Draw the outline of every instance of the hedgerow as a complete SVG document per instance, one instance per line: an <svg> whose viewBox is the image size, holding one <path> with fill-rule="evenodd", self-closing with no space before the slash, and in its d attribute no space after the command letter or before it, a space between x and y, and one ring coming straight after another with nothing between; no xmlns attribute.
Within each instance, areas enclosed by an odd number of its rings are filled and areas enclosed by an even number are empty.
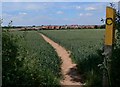
<svg viewBox="0 0 120 87"><path fill-rule="evenodd" d="M8 32L3 32L2 39L3 40L2 45L3 50L2 51L2 62L3 72L2 77L3 87L10 86L24 87L28 86L30 87L51 86L59 86L60 72L60 66L61 62L59 56L58 58L57 54L51 46L43 40L43 38L36 32L21 32L23 31L13 32L13 33L6 31Z"/></svg>

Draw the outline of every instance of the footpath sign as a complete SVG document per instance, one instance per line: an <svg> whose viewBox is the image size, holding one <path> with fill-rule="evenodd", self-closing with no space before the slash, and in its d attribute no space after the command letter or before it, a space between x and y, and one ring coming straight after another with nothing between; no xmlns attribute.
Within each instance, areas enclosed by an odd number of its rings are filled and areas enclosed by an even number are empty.
<svg viewBox="0 0 120 87"><path fill-rule="evenodd" d="M105 38L105 45L111 45L109 46L113 45L114 41L115 33L115 16L116 14L115 9L111 8L112 7L107 7L106 10L106 25Z"/></svg>
<svg viewBox="0 0 120 87"><path fill-rule="evenodd" d="M103 55L105 56L104 59L104 63L103 61L104 66L103 73L103 87L110 87L111 85L110 77L111 59L113 47L115 38L115 24L116 10L114 8L110 7L106 7L106 23L105 38L104 47L104 51Z"/></svg>

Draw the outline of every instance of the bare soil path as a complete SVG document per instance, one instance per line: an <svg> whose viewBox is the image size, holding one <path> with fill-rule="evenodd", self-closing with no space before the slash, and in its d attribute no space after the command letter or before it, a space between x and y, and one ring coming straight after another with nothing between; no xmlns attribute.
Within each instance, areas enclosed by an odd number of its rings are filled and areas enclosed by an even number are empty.
<svg viewBox="0 0 120 87"><path fill-rule="evenodd" d="M49 38L42 34L40 34L44 39L44 40L50 44L56 51L58 55L61 59L62 61L61 70L63 77L63 78L60 82L62 86L69 85L73 86L73 85L78 87L82 87L82 83L80 82L81 80L79 73L78 74L76 64L73 63L70 57L70 53L67 51L66 50L66 49L61 46L53 41L54 40L49 39Z"/></svg>

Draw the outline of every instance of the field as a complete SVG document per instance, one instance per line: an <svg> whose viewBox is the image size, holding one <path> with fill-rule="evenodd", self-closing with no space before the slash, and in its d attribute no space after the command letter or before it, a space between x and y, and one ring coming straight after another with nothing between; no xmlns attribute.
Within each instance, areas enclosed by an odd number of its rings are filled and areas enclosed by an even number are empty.
<svg viewBox="0 0 120 87"><path fill-rule="evenodd" d="M52 39L53 40L63 46L67 49L71 51L74 58L73 57L74 61L78 61L80 59L84 57L85 58L90 54L96 54L96 50L100 49L102 46L104 38L104 30L64 30L60 31L58 30L54 31L56 30L52 31L53 30L49 31L39 31L41 32Z"/></svg>
<svg viewBox="0 0 120 87"><path fill-rule="evenodd" d="M83 82L85 82L87 87L92 87L90 86L95 85L95 87L101 87L102 72L98 66L98 64L101 64L102 62L102 56L98 55L101 54L100 47L101 49L103 45L104 33L105 30L96 29L98 30L92 29L94 30L90 30L84 29L86 30L51 30L45 31L47 30L33 31L18 31L10 32L13 36L12 35L14 41L14 37L17 37L18 38L18 42L16 43L18 46L18 50L17 55L15 58L15 63L17 58L18 63L20 63L20 67L18 66L12 70L12 68L10 72L9 70L8 63L8 62L13 61L12 59L7 61L4 61L3 59L3 73L6 73L4 74L3 75L3 82L9 82L6 84L12 84L10 83L28 85L28 84L32 85L36 85L37 87L40 85L58 85L60 84L61 74L61 68L60 66L62 62L55 51L52 46L45 41L39 33L40 32L47 36L59 44L64 47L71 53L71 57L74 63L76 63L80 74L83 79ZM11 75L7 73L13 73L14 78L11 78ZM15 71L17 67L17 72ZM10 77L9 79L5 77ZM9 65L10 67L11 65L11 64ZM16 80L16 82L13 81ZM14 44L16 41L15 39L15 41ZM4 53L3 56L4 58ZM18 79L21 78L23 79ZM7 83L2 83L5 84Z"/></svg>
<svg viewBox="0 0 120 87"><path fill-rule="evenodd" d="M98 78L101 77L101 73L99 72L102 72L97 65L102 63L102 59L99 55L101 51L100 49L102 48L104 39L104 34L105 30L90 30L84 29L86 30L60 30L62 31L57 30L51 31L53 30L46 31L42 30L44 31L38 31L40 32L47 36L64 47L71 52L71 56L74 62L78 64L78 68L80 73L84 73L83 76L85 78L90 81L88 81L88 85L94 84L92 82L96 81L95 82L97 83L95 83L96 85L100 83L101 79ZM97 75L98 74L100 75Z"/></svg>
<svg viewBox="0 0 120 87"><path fill-rule="evenodd" d="M33 31L21 32L23 31L15 31L17 32L12 32L13 35L15 36L15 35L19 36L19 40L17 44L19 44L19 49L17 57L15 58L15 62L18 59L19 59L19 63L23 65L19 66L21 67L17 66L12 70L12 67L10 72L9 69L11 67L7 67L12 65L9 63L7 63L11 61L10 60L6 61L3 60L3 85L9 85L13 83L14 83L14 85L18 84L23 85L34 85L38 87L40 85L59 85L60 73L60 67L61 61L59 57L57 55L53 48L47 43L43 40L43 39L37 32ZM15 75L12 77L8 74L13 72L14 74L11 75ZM15 69L19 69L16 71L20 71L16 74L16 73ZM4 59L6 56L4 57L4 53L3 55ZM12 62L14 62L13 60L12 60L11 58ZM10 35L9 36L10 38ZM4 42L3 43L4 45ZM4 52L4 49L3 50ZM19 79L20 78L22 79Z"/></svg>
<svg viewBox="0 0 120 87"><path fill-rule="evenodd" d="M62 72L61 72L63 68L61 66L63 63L62 58L58 56L58 51L54 48L55 44L53 47L44 40L40 33L48 37L52 40L58 43L58 47L59 49L60 45L66 49L69 52L65 54L71 53L70 57L68 58L72 58L72 61L77 64L77 67L81 78L81 82L85 83L84 87L102 87L103 70L100 66L97 66L102 64L104 56L102 55L103 51L102 49L104 40L104 34L105 30L97 29L82 29L80 30L49 30L29 31L17 31L7 32L3 31L2 34L2 81L3 86L15 85L15 86L19 87L32 86L30 87L35 86L37 87L45 85L50 86L60 86L61 79L63 78ZM119 56L120 49L115 48L113 51L111 71L111 81L112 85L118 85L119 81L119 59L120 54ZM66 66L65 71L67 67L68 68L69 65L65 63ZM115 46L119 48L119 45ZM118 87L120 86L116 86L114 87Z"/></svg>

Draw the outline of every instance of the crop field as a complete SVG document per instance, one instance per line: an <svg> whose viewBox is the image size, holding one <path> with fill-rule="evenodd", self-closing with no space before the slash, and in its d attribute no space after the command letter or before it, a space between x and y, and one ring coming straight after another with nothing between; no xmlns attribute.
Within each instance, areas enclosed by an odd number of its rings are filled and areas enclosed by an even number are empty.
<svg viewBox="0 0 120 87"><path fill-rule="evenodd" d="M74 56L74 61L78 61L80 59L84 57L85 58L90 54L95 54L96 52L96 50L100 49L102 46L104 38L104 30L64 30L60 31L58 30L54 31L50 30L48 31L39 31L41 32L52 39L56 42L63 46L67 49L71 51L73 56Z"/></svg>
<svg viewBox="0 0 120 87"><path fill-rule="evenodd" d="M19 72L19 73L15 74L15 71L14 74L14 78L7 78L6 79L7 75L10 77L7 72L7 71L2 70L4 71L2 72L6 72L7 74L3 74L3 82L5 82L4 85L8 82L8 83L12 83L12 81L15 83L13 84L32 85L36 85L34 86L43 85L57 85L59 84L60 74L60 67L61 61L57 54L51 46L47 43L44 40L38 33L39 32L29 31L26 32L22 31L15 31L17 32L12 32L13 35L18 35L19 37L20 38L18 43L20 48L19 52L18 52L19 54L16 59L18 58L22 64L20 69ZM9 71L9 65L5 66L6 62L7 64L6 60L5 62L3 61L4 66L2 67ZM14 81L14 80L16 80L16 84ZM22 76L22 79L18 79L21 78ZM21 71L23 73L20 73ZM11 61L7 61L9 62ZM23 65L22 63L23 61ZM6 77L4 77L5 75Z"/></svg>
<svg viewBox="0 0 120 87"><path fill-rule="evenodd" d="M63 78L62 71L61 73L62 67L60 66L64 63L63 62L62 58L58 56L58 53L54 47L45 40L40 34L41 33L57 43L58 43L58 47L61 46L71 54L69 58L72 58L72 60L76 65L77 63L77 70L79 73L81 77L82 83L86 84L85 85L84 87L94 87L92 86L98 87L102 87L102 82L103 70L97 65L100 65L103 61L102 49L104 41L104 34L105 30L103 29L82 29L80 30L49 30L29 31L19 31L7 32L3 32L2 37L2 58L3 56L2 62L3 70L2 68L3 74L3 85L5 86L13 84L19 87L19 84L23 86L27 86L29 85L38 87L44 85L50 86L51 85L60 86L61 79ZM67 65L65 69L70 66L66 64ZM119 54L119 51L114 52Z"/></svg>
<svg viewBox="0 0 120 87"><path fill-rule="evenodd" d="M53 31L51 30L47 31L43 31L45 30L39 31L50 38L64 47L71 52L71 56L73 60L77 65L78 63L78 68L81 73L84 73L83 76L84 77L84 74L89 81L90 80L88 84L90 85L93 83L91 82L96 82L95 84L100 84L98 83L97 82L98 79L99 81L99 76L101 76L101 74L99 70L98 63L99 65L102 61L102 58L98 55L100 52L99 50L102 48L104 39L104 34L105 30L99 30L101 29L94 30L96 29L90 30L84 29L86 30L64 30L58 31L60 30ZM97 73L93 75L90 74L95 73ZM91 79L94 80L95 80L95 81L91 81ZM96 75L96 74L100 73L98 74L100 75Z"/></svg>

